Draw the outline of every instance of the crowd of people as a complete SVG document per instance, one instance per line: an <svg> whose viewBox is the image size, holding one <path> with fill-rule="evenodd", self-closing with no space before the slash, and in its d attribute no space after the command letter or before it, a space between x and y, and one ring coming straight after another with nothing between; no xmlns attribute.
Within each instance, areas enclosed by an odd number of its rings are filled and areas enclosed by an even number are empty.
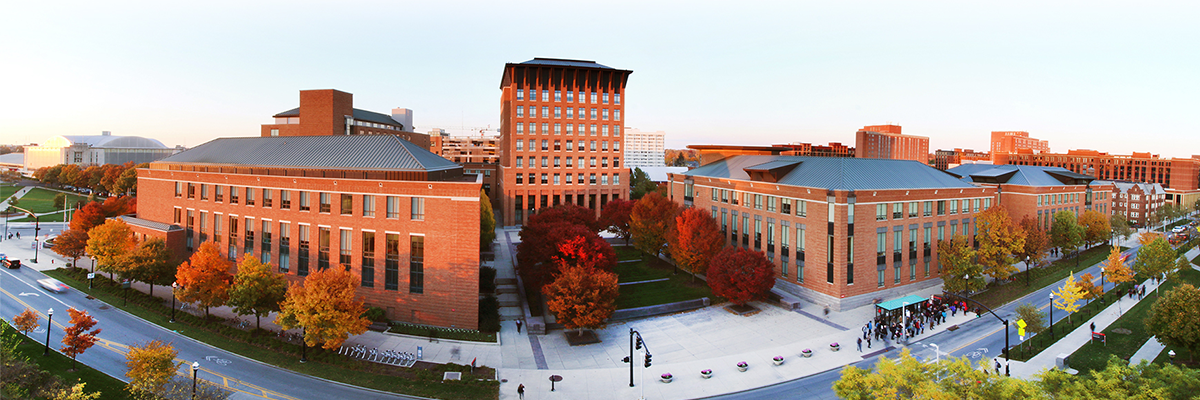
<svg viewBox="0 0 1200 400"><path fill-rule="evenodd" d="M864 325L862 329L863 335L862 340L866 340L867 348L871 347L872 340L887 340L894 341L901 338L910 339L946 321L947 317L955 316L960 312L965 314L972 311L964 301L952 301L934 296L935 298L889 311L879 311L875 318ZM974 312L978 318L979 312L977 308Z"/></svg>

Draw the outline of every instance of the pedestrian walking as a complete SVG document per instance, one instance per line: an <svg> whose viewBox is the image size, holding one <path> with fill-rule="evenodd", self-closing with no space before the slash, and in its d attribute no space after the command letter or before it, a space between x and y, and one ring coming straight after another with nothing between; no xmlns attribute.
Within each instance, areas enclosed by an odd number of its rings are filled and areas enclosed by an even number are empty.
<svg viewBox="0 0 1200 400"><path fill-rule="evenodd" d="M523 384L519 384L518 389L517 387L517 392L519 396L519 399L523 399L524 394L525 390L525 386Z"/></svg>
<svg viewBox="0 0 1200 400"><path fill-rule="evenodd" d="M1000 374L1000 370L1001 364L999 363L998 358L993 360L995 361L995 366L996 374L998 375Z"/></svg>
<svg viewBox="0 0 1200 400"><path fill-rule="evenodd" d="M868 349L871 348L871 338L867 338L867 345Z"/></svg>
<svg viewBox="0 0 1200 400"><path fill-rule="evenodd" d="M523 324L522 320L518 319L517 321L516 319L516 327L519 334L521 332L521 328Z"/></svg>
<svg viewBox="0 0 1200 400"><path fill-rule="evenodd" d="M858 340L857 338L857 348L859 352L862 352L862 347L863 339L859 338Z"/></svg>
<svg viewBox="0 0 1200 400"><path fill-rule="evenodd" d="M869 327L869 323L862 328L863 338L866 338L868 335Z"/></svg>
<svg viewBox="0 0 1200 400"><path fill-rule="evenodd" d="M1095 325L1093 321L1091 324L1090 322L1090 331L1094 333L1095 332Z"/></svg>

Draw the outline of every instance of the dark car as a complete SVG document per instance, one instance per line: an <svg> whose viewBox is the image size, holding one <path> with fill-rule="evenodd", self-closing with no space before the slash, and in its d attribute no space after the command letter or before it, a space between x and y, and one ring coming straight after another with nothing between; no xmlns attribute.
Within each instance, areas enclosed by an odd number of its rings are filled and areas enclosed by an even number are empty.
<svg viewBox="0 0 1200 400"><path fill-rule="evenodd" d="M2 261L5 267L12 269L19 269L21 265L20 260L16 259L7 259Z"/></svg>

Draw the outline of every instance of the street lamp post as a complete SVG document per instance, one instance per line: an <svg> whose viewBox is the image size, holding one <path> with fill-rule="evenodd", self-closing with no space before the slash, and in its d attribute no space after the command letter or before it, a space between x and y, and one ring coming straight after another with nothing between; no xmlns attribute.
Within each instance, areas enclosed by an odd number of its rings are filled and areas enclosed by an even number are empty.
<svg viewBox="0 0 1200 400"><path fill-rule="evenodd" d="M306 327L303 327L302 330L301 342L302 348L302 355L300 361L302 364L307 362L306 354L307 346L305 339L306 333Z"/></svg>
<svg viewBox="0 0 1200 400"><path fill-rule="evenodd" d="M172 311L170 321L169 319L170 324L175 322L176 296L176 292L178 289L178 283L173 281L172 286L172 303L171 307Z"/></svg>
<svg viewBox="0 0 1200 400"><path fill-rule="evenodd" d="M1005 343L1004 354L1006 361L1006 365L1005 372L1006 376L1009 376L1009 370L1008 365L1010 361L1010 353L1009 349L1010 345L1009 320L1000 317L991 309L985 305L969 298L963 297L964 300L973 303L977 306L977 316L981 316L983 311L979 310L985 310L998 320L1004 324L1005 328Z"/></svg>
<svg viewBox="0 0 1200 400"><path fill-rule="evenodd" d="M39 244L37 242L37 238L39 234L40 230L40 217L36 214L26 209L15 206L10 205L10 207L24 212L35 219L34 246L35 253L34 257L32 261L34 264L38 263ZM7 219L6 221L6 231L7 229Z"/></svg>
<svg viewBox="0 0 1200 400"><path fill-rule="evenodd" d="M1054 331L1053 324L1054 326L1053 312L1053 308L1054 308L1053 304L1054 294L1050 292L1049 296L1050 300L1049 315L1050 316L1049 321L1050 333L1053 341L1054 337Z"/></svg>
<svg viewBox="0 0 1200 400"><path fill-rule="evenodd" d="M47 356L49 351L48 345L50 337L50 332L52 325L53 308L49 308L47 314L48 319L47 324L47 329L46 327L47 332L44 352L42 356Z"/></svg>
<svg viewBox="0 0 1200 400"><path fill-rule="evenodd" d="M1176 356L1176 353L1172 350L1171 349L1168 353L1168 355L1172 364L1174 363L1174 360Z"/></svg>
<svg viewBox="0 0 1200 400"><path fill-rule="evenodd" d="M192 400L196 398L197 388L197 377L200 366L198 362L194 362L191 366L193 374Z"/></svg>
<svg viewBox="0 0 1200 400"><path fill-rule="evenodd" d="M1105 286L1106 285L1105 280L1105 274L1106 270L1105 266L1100 268L1101 272L1101 280L1102 278L1101 293L1102 293L1100 297L1101 302L1103 305L1104 299L1103 293L1107 292L1106 291Z"/></svg>

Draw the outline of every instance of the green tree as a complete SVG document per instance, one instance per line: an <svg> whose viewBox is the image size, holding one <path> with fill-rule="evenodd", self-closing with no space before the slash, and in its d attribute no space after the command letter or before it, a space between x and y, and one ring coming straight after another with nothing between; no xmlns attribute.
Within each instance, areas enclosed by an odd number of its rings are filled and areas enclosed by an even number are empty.
<svg viewBox="0 0 1200 400"><path fill-rule="evenodd" d="M1146 317L1145 322L1148 332L1154 335L1160 343L1170 346L1183 348L1189 350L1193 361L1196 353L1200 352L1200 290L1189 284L1182 284L1155 301Z"/></svg>
<svg viewBox="0 0 1200 400"><path fill-rule="evenodd" d="M1051 245L1062 250L1067 249L1076 250L1079 246L1083 244L1084 234L1084 228L1078 224L1075 213L1070 211L1060 211L1054 214L1050 232L1050 237Z"/></svg>
<svg viewBox="0 0 1200 400"><path fill-rule="evenodd" d="M1177 254L1173 247L1165 240L1160 235L1138 249L1137 256L1133 266L1134 271L1146 277L1159 277L1163 274L1172 271L1176 265L1175 261Z"/></svg>
<svg viewBox="0 0 1200 400"><path fill-rule="evenodd" d="M1051 369L1037 375L1039 385L1044 392L1052 394L1056 400L1126 399L1132 400L1193 399L1197 390L1200 386L1200 370L1181 368L1170 364L1164 365L1154 364L1144 361L1136 365L1130 365L1113 354L1104 369L1077 376L1069 374L1061 370Z"/></svg>
<svg viewBox="0 0 1200 400"><path fill-rule="evenodd" d="M150 285L150 295L153 296L154 285L170 285L175 279L177 268L177 264L173 262L174 256L162 238L154 237L146 240L138 244L125 258L124 276L134 280L144 282Z"/></svg>
<svg viewBox="0 0 1200 400"><path fill-rule="evenodd" d="M1014 399L1051 399L1034 382L984 373L986 366L982 368L966 358L946 358L940 363L928 363L911 356L909 349L905 348L897 359L884 357L871 369L860 369L852 365L843 368L841 377L832 387L839 398L855 400L882 399L923 399L946 400L973 399L1005 400Z"/></svg>
<svg viewBox="0 0 1200 400"><path fill-rule="evenodd" d="M257 257L248 254L239 263L233 284L229 289L229 298L227 302L238 315L248 315L253 314L256 318L256 329L261 329L261 317L279 309L279 304L285 299L287 290L287 281L283 274L274 272L269 264L262 263Z"/></svg>
<svg viewBox="0 0 1200 400"><path fill-rule="evenodd" d="M630 183L631 193L630 195L633 200L637 200L649 193L653 192L657 189L657 185L650 178L647 173L636 166L631 175Z"/></svg>
<svg viewBox="0 0 1200 400"><path fill-rule="evenodd" d="M1128 240L1129 238L1135 231L1130 225L1128 220L1122 214L1113 214L1110 218L1110 223L1111 233L1113 238L1120 238L1123 240Z"/></svg>
<svg viewBox="0 0 1200 400"><path fill-rule="evenodd" d="M1030 335L1038 334L1046 329L1046 313L1041 311L1037 306L1029 303L1025 303L1018 306L1016 310L1019 320L1024 321L1026 325L1024 329ZM1027 340L1023 343L1027 345L1031 342Z"/></svg>
<svg viewBox="0 0 1200 400"><path fill-rule="evenodd" d="M969 237L963 235L953 234L949 240L942 240L938 242L938 258L943 269L942 276L945 290L954 293L982 290L985 286L986 282L983 276L983 266L975 262L976 251L971 246Z"/></svg>
<svg viewBox="0 0 1200 400"><path fill-rule="evenodd" d="M977 217L977 241L980 247L976 250L978 263L984 266L984 273L997 280L1006 278L1018 271L1014 265L1016 261L1014 254L1021 252L1024 246L1025 233L1011 221L1005 206L998 204L986 210Z"/></svg>
<svg viewBox="0 0 1200 400"><path fill-rule="evenodd" d="M480 215L481 220L480 225L480 244L482 249L490 249L492 244L496 237L495 230L496 226L496 222L492 205L489 198L485 192L481 189L480 194L480 206L481 210Z"/></svg>
<svg viewBox="0 0 1200 400"><path fill-rule="evenodd" d="M66 201L66 193L57 193L53 200L53 206L56 210L59 209L63 209Z"/></svg>

